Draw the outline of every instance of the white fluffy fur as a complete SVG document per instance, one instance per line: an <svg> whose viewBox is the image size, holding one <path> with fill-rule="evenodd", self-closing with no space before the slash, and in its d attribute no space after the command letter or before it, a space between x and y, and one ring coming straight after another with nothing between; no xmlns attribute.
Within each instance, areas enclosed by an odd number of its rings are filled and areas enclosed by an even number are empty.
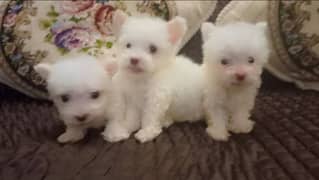
<svg viewBox="0 0 319 180"><path fill-rule="evenodd" d="M115 142L128 138L134 132L139 130L134 136L141 142L145 142L151 140L160 134L163 127L169 126L173 121L188 120L192 121L200 119L203 115L202 104L202 95L203 81L202 72L200 66L191 62L188 58L182 57L176 57L176 50L186 30L186 23L183 18L177 17L168 22L166 22L158 18L146 17L131 17L127 18L117 11L114 17L123 21L118 41L117 47L120 55L119 60L119 71L115 75L113 81L113 85L115 93L115 99L113 108L113 114L105 130L102 134L107 141ZM138 64L134 65L130 62L132 58L138 59ZM152 54L150 46L156 47L157 51Z"/></svg>
<svg viewBox="0 0 319 180"><path fill-rule="evenodd" d="M102 64L96 59L93 57L84 55L82 56L65 58L53 64L40 63L34 68L47 82L47 88L50 96L58 110L61 118L66 126L66 131L58 137L58 141L62 143L71 142L76 142L84 137L88 128L98 128L105 125L105 114L107 114L106 108L109 104L109 98L111 89L111 78ZM62 99L63 95L68 97L68 101L63 103ZM83 121L79 121L76 117L87 116ZM94 92L98 92L99 96L96 98L92 98Z"/></svg>
<svg viewBox="0 0 319 180"><path fill-rule="evenodd" d="M205 79L204 106L206 116L208 123L207 133L216 140L227 140L229 136L228 130L237 133L249 133L253 128L254 122L250 120L250 112L254 106L255 97L260 86L261 82L260 76L264 65L268 60L269 50L266 34L266 23L251 24L239 22L222 26L216 26L210 23L204 23L201 30L204 42L203 47L204 62L203 66ZM241 80L237 78L240 74L246 77ZM224 66L221 62L223 58L228 64ZM253 63L248 63L251 58L255 59Z"/></svg>

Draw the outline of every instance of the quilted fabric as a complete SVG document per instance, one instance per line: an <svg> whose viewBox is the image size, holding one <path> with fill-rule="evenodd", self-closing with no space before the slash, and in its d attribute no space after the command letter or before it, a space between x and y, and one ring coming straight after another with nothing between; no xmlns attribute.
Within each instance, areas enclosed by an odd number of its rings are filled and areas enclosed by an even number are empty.
<svg viewBox="0 0 319 180"><path fill-rule="evenodd" d="M268 180L314 180L319 179L319 96L318 92L299 90L289 85L278 82L272 78L268 80L264 78L264 84L258 96L252 118L257 122L255 128L251 134L243 135L233 135L227 143L213 141L206 135L204 122L191 124L187 123L177 124L165 130L155 141L141 145L133 138L120 143L107 143L100 136L100 131L91 131L86 139L77 144L71 145L59 145L55 139L63 130L62 124L57 120L57 116L52 104L34 100L0 86L0 145L0 179L7 180L85 180L89 179L100 180L110 179L129 180L151 180L155 179L178 180Z"/></svg>

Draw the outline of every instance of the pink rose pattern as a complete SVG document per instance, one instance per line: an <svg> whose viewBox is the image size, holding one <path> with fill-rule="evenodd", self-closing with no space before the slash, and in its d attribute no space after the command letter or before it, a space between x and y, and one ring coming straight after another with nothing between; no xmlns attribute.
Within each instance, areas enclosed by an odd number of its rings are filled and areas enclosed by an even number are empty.
<svg viewBox="0 0 319 180"><path fill-rule="evenodd" d="M72 0L63 0L60 4L61 11L67 14L71 14L71 15L79 13L87 10L93 7L95 3L95 1L93 0L76 0L78 1Z"/></svg>
<svg viewBox="0 0 319 180"><path fill-rule="evenodd" d="M67 0L69 1L62 1L58 2L57 6L51 8L50 12L48 12L48 18L45 22L43 26L48 26L49 32L46 37L46 42L55 44L58 49L63 53L73 50L79 50L88 51L95 48L95 53L97 48L106 47L110 48L112 46L112 42L108 40L113 34L111 26L112 14L116 9L115 3L111 3L107 0L100 1L92 0L79 0L73 1Z"/></svg>
<svg viewBox="0 0 319 180"><path fill-rule="evenodd" d="M115 9L115 8L109 5L104 5L98 9L95 16L95 25L99 32L100 32L105 35L112 35L111 22L112 24L112 15Z"/></svg>
<svg viewBox="0 0 319 180"><path fill-rule="evenodd" d="M132 12L126 5L125 2L120 0L116 1L102 0L66 0L64 1L54 1L45 14L37 23L42 30L47 33L44 39L44 43L49 43L56 46L61 54L67 53L74 50L88 53L94 55L104 48L111 48L114 41L113 32L111 26L113 13L116 9L120 9L126 12ZM3 18L1 19L0 38L0 47L3 51L4 59L7 64L18 77L28 85L42 92L45 92L45 81L34 71L33 66L46 58L52 52L44 50L38 50L34 52L24 50L24 46L29 45L24 42L26 39L25 32L20 31L20 26L25 25L29 25L34 20L31 16L37 16L41 7L34 6L35 1L13 0L9 0L4 10ZM137 2L136 7L133 11L144 12L139 8L144 7L152 11L156 12L155 14L161 17L168 17L168 6L158 5L165 3L165 0L157 1L152 1L150 6L143 3L139 5ZM155 13L149 13L153 15ZM26 33L32 33L28 31Z"/></svg>
<svg viewBox="0 0 319 180"><path fill-rule="evenodd" d="M16 22L17 18L17 14L21 11L23 6L21 5L23 4L15 4L11 6L8 9L8 11L5 17L4 16L3 25L4 27L9 28L14 26Z"/></svg>
<svg viewBox="0 0 319 180"><path fill-rule="evenodd" d="M5 27L10 27L14 26L16 21L17 15L13 13L12 14L8 14L4 19L3 24Z"/></svg>
<svg viewBox="0 0 319 180"><path fill-rule="evenodd" d="M56 7L51 7L51 11L47 14L49 18L44 26L50 25L49 29L49 33L46 38L46 41L54 44L60 49L63 54L74 49L86 51L92 50L96 53L96 48L106 47L111 48L114 37L112 40L113 33L112 28L112 16L114 11L118 8L126 10L119 5L120 1L98 0L65 0L63 1L59 1ZM162 8L155 6L156 11ZM165 5L163 12L167 12Z"/></svg>

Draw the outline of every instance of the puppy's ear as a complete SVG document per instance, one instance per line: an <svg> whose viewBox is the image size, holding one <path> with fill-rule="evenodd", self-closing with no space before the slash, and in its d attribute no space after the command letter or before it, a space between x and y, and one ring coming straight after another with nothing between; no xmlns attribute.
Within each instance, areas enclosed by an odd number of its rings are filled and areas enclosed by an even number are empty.
<svg viewBox="0 0 319 180"><path fill-rule="evenodd" d="M39 73L39 74L42 78L47 79L50 73L51 69L51 65L46 63L39 63L41 64L36 64L38 65L34 66L34 70L38 73Z"/></svg>
<svg viewBox="0 0 319 180"><path fill-rule="evenodd" d="M259 22L255 25L259 28L262 29L263 32L266 32L268 27L266 22Z"/></svg>
<svg viewBox="0 0 319 180"><path fill-rule="evenodd" d="M106 53L98 59L100 59L100 61L99 61L104 68L107 73L110 77L113 77L116 72L117 72L118 68L118 66L116 54L115 52L108 52Z"/></svg>
<svg viewBox="0 0 319 180"><path fill-rule="evenodd" d="M203 24L202 22L201 29L201 34L203 42L204 42L208 39L209 35L213 32L216 27L215 26L213 23L205 22Z"/></svg>
<svg viewBox="0 0 319 180"><path fill-rule="evenodd" d="M128 15L124 12L120 10L116 10L113 14L112 19L112 29L116 36L118 36L119 33L121 29L123 24L124 24L127 19Z"/></svg>
<svg viewBox="0 0 319 180"><path fill-rule="evenodd" d="M115 73L116 73L118 69L118 65L116 61L112 61L108 63L107 63L105 67L106 71L110 76L111 77L113 77Z"/></svg>
<svg viewBox="0 0 319 180"><path fill-rule="evenodd" d="M177 16L168 22L168 26L169 40L173 45L177 45L182 39L186 32L187 28L187 24L185 19L181 17Z"/></svg>

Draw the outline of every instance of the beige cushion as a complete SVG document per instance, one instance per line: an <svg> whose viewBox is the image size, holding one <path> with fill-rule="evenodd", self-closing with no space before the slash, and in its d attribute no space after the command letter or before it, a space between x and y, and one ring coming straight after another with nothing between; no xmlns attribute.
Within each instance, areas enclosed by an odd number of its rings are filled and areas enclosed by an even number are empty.
<svg viewBox="0 0 319 180"><path fill-rule="evenodd" d="M267 69L276 76L282 80L295 83L299 87L303 89L308 89L319 90L319 28L318 24L319 20L319 1L313 1L308 3L307 1L234 1L228 4L219 15L217 19L217 23L220 24L236 21L249 21L253 22L264 21L268 21L269 29L269 39L272 45L272 55L267 66Z"/></svg>
<svg viewBox="0 0 319 180"><path fill-rule="evenodd" d="M0 55L0 81L25 93L34 97L46 98L45 83L33 69L34 65L40 62L53 62L59 60L63 56L81 53L86 53L95 56L102 55L110 51L115 39L110 25L111 16L115 9L121 9L131 15L146 13L168 19L178 15L186 18L188 23L188 30L180 48L188 41L199 28L202 22L208 18L215 8L216 1L118 1L95 0L72 2L74 1L27 1L22 4L16 4L16 1L0 1L0 12L4 17L4 21L2 25L1 47L4 51ZM8 5L8 12L4 11Z"/></svg>

